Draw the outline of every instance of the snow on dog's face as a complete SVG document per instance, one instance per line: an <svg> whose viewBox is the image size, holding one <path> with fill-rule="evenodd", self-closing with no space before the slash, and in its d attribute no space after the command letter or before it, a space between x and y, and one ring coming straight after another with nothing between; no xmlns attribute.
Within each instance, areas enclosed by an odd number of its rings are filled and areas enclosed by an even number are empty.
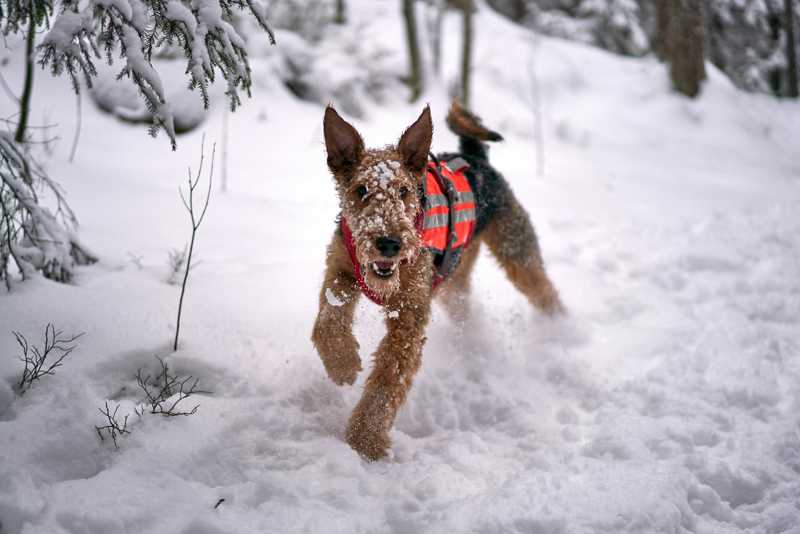
<svg viewBox="0 0 800 534"><path fill-rule="evenodd" d="M328 165L335 178L343 216L351 229L357 258L366 284L384 298L399 289L400 273L405 263L415 259L421 243L415 224L416 217L421 209L418 192L427 161L432 135L431 112L427 106L416 122L405 131L397 145L378 149L366 149L358 132L338 115L331 106L325 112L324 129Z"/></svg>

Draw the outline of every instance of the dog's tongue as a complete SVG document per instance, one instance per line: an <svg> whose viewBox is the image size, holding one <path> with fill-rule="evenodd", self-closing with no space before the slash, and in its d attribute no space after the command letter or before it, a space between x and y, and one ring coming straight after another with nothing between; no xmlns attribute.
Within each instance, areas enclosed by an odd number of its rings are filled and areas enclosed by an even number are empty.
<svg viewBox="0 0 800 534"><path fill-rule="evenodd" d="M394 262L377 261L375 263L379 269L384 270L386 270L391 269L394 264Z"/></svg>

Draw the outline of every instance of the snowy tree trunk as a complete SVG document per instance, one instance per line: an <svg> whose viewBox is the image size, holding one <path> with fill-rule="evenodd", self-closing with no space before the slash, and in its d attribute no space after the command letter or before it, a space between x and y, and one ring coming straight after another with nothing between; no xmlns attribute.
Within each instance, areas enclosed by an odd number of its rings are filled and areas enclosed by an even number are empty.
<svg viewBox="0 0 800 534"><path fill-rule="evenodd" d="M472 19L473 9L473 5L471 0L461 0L461 4L463 11L463 31L462 54L461 77L461 99L465 108L469 109L470 95L470 77L472 53L473 35L473 23Z"/></svg>
<svg viewBox="0 0 800 534"><path fill-rule="evenodd" d="M345 24L346 20L345 11L346 13L345 4L345 0L336 0L336 6L335 11L334 22L341 25Z"/></svg>
<svg viewBox="0 0 800 534"><path fill-rule="evenodd" d="M24 142L28 119L30 111L30 105L33 83L35 31L36 27L35 17L31 15L28 20L29 24L26 39L25 74L25 78L23 92L20 101L20 116L15 136L15 140L18 144Z"/></svg>
<svg viewBox="0 0 800 534"><path fill-rule="evenodd" d="M787 95L791 98L798 98L800 91L798 87L798 73L796 49L795 23L794 16L794 0L785 0L785 9L786 49L788 77L788 90Z"/></svg>
<svg viewBox="0 0 800 534"><path fill-rule="evenodd" d="M705 79L704 56L704 28L703 5L701 0L660 0L657 9L658 22L657 49L661 58L669 64L670 77L675 90L689 97L695 97L700 93L701 82Z"/></svg>
<svg viewBox="0 0 800 534"><path fill-rule="evenodd" d="M441 73L442 30L444 18L447 7L445 0L434 0L428 9L427 28L431 50L433 69L434 74L438 77Z"/></svg>
<svg viewBox="0 0 800 534"><path fill-rule="evenodd" d="M407 37L409 56L409 69L408 84L411 90L411 94L410 101L416 101L420 96L422 89L422 82L420 52L418 42L416 21L413 0L402 0L402 10L404 18Z"/></svg>

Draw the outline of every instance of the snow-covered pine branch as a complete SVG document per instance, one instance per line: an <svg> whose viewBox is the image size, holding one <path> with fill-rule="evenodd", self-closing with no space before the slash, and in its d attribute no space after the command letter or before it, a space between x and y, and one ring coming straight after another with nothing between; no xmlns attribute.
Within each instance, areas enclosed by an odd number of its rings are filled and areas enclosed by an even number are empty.
<svg viewBox="0 0 800 534"><path fill-rule="evenodd" d="M42 271L45 277L67 283L72 277L74 266L92 263L97 260L79 241L75 232L76 218L66 203L59 187L45 173L41 171L22 145L14 142L10 133L0 131L0 277L10 289L12 281L13 265L20 272L23 278L28 278L36 271ZM40 205L36 189L53 196L56 208L55 213Z"/></svg>
<svg viewBox="0 0 800 534"><path fill-rule="evenodd" d="M39 47L41 54L39 61L43 67L49 66L54 76L68 72L75 90L79 90L79 77L83 76L89 87L96 72L94 62L103 55L110 64L117 53L124 64L119 77L128 77L137 85L154 121L150 131L153 136L163 127L175 148L175 129L173 115L159 74L151 62L153 51L162 44L179 45L183 50L187 63L186 71L191 80L190 87L199 89L206 108L208 105L208 86L215 81L218 69L227 83L227 91L232 111L240 104L240 90L249 94L252 82L244 38L231 23L235 10L247 10L267 34L271 44L275 43L274 35L266 19L264 8L258 0L65 0L60 11L54 18ZM52 14L52 0L32 0L48 6L48 12ZM0 25L4 22L0 12Z"/></svg>

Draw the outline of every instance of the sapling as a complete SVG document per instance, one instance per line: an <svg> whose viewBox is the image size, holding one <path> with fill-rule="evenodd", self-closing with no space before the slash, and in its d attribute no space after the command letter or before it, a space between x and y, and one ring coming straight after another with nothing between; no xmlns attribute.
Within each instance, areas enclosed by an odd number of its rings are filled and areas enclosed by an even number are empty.
<svg viewBox="0 0 800 534"><path fill-rule="evenodd" d="M209 203L213 178L215 153L216 145L212 146L212 155L207 189L199 215L196 211L195 198L195 191L199 184L202 174L204 162L204 138L201 144L201 153L199 167L193 180L191 168L188 169L188 191L185 197L183 191L179 189L181 200L189 215L191 224L191 234L188 251L184 265L184 270L179 301L173 350L177 351L181 321L182 310L189 274L192 264L192 257L198 230L205 216Z"/></svg>

